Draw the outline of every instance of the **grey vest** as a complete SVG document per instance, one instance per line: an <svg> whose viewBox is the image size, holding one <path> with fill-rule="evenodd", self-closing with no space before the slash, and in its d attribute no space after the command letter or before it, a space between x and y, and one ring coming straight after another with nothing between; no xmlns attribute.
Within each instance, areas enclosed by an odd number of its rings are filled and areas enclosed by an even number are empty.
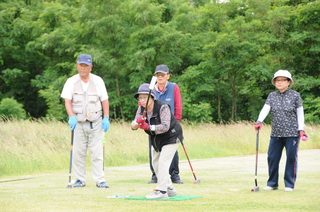
<svg viewBox="0 0 320 212"><path fill-rule="evenodd" d="M90 79L88 88L86 92L84 92L81 82L81 80L77 81L74 86L72 105L73 112L77 115L76 116L78 122L83 122L87 121L94 122L98 120L98 119L102 117L102 108L100 98L98 95L97 91L96 86Z"/></svg>

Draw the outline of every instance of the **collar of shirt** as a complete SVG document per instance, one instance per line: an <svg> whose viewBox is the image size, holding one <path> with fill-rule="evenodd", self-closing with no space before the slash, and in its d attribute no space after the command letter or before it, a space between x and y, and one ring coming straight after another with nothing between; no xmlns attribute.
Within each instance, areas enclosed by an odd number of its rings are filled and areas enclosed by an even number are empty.
<svg viewBox="0 0 320 212"><path fill-rule="evenodd" d="M166 89L168 82L167 80L166 84L163 89L160 89L158 85L156 86L155 87L156 91L160 92L161 93L166 91L168 89Z"/></svg>
<svg viewBox="0 0 320 212"><path fill-rule="evenodd" d="M277 93L281 95L283 95L287 93L288 90L289 92L290 88L289 88L283 92L280 92L279 89Z"/></svg>

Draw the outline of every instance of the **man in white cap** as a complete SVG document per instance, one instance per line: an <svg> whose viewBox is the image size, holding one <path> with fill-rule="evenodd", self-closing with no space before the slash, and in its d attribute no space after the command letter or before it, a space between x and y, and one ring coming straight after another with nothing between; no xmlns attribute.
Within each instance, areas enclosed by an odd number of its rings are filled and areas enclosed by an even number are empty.
<svg viewBox="0 0 320 212"><path fill-rule="evenodd" d="M256 132L262 128L262 123L270 111L272 115L272 128L270 141L268 151L268 164L269 178L267 182L267 186L264 190L278 190L279 164L284 146L285 147L287 158L284 179L285 187L284 191L292 191L294 190L297 173L298 147L299 147L300 139L306 140L307 136L304 130L304 114L302 100L299 93L290 89L289 86L293 84L293 80L289 71L285 70L280 70L275 73L271 82L278 90L269 94L265 103L260 113L257 121L255 125Z"/></svg>
<svg viewBox="0 0 320 212"><path fill-rule="evenodd" d="M77 179L73 186L74 187L84 187L86 184L86 158L87 148L91 151L92 176L98 188L109 188L109 186L105 183L103 165L103 148L102 141L103 131L105 132L110 128L109 117L109 109L108 94L104 82L101 77L91 74L92 68L92 59L91 55L81 54L78 58L76 66L77 66L78 73L67 80L62 91L61 97L65 99L65 107L69 117L68 125L69 124L72 132L74 130L73 157L73 165L76 178Z"/></svg>

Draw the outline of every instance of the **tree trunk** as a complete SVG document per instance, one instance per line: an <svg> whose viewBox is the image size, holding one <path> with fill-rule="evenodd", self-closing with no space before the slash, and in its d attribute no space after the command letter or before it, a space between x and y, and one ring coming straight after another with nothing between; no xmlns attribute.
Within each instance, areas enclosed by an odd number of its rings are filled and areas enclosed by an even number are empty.
<svg viewBox="0 0 320 212"><path fill-rule="evenodd" d="M219 122L221 123L222 122L221 109L221 99L220 84L220 80L219 78L218 85L218 114Z"/></svg>
<svg viewBox="0 0 320 212"><path fill-rule="evenodd" d="M235 120L236 118L236 105L237 97L236 82L237 77L236 76L236 72L233 76L233 80L231 82L230 80L230 85L232 93L232 109L231 120L233 121L237 121Z"/></svg>
<svg viewBox="0 0 320 212"><path fill-rule="evenodd" d="M119 99L121 99L121 95L120 91L119 80L117 72L115 75L116 77L116 85L117 95ZM121 100L119 105L120 113L120 114L122 118L122 121L126 120L125 119L123 112L122 106L121 104Z"/></svg>

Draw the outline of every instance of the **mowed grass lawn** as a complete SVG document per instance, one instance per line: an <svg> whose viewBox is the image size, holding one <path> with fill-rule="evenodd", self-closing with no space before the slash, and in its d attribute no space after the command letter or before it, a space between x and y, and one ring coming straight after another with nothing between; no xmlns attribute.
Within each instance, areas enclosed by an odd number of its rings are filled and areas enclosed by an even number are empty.
<svg viewBox="0 0 320 212"><path fill-rule="evenodd" d="M201 184L193 184L194 179L182 146L179 146L180 164L180 175L185 184L176 185L179 194L201 196L201 198L182 201L167 201L129 200L121 198L108 198L117 195L144 196L150 194L155 185L147 183L151 177L148 161L148 143L146 134L142 130L132 131L129 123L120 123L112 122L110 130L106 133L105 156L105 167L106 181L111 187L107 189L96 188L91 176L90 156L87 161L87 186L83 188L68 188L70 131L68 124L62 122L41 120L29 121L14 120L0 123L0 211L67 211L172 211L320 211L320 132L319 125L306 125L306 131L310 140L300 143L298 175L295 192L284 192L283 174L284 170L285 154L283 154L280 169L279 190L269 192L261 189L266 186L267 176L267 158L266 154L270 135L270 125L264 125L260 133L258 180L261 191L257 192L250 192L254 185L255 157L255 148L256 134L253 128L253 123L247 122L232 123L223 125L209 123L201 124L182 123L185 137L184 144L187 150L197 178L201 180Z"/></svg>
<svg viewBox="0 0 320 212"><path fill-rule="evenodd" d="M262 190L267 180L267 172L266 153L259 154L258 181L260 188L259 192L250 192L254 184L255 155L226 157L207 159L190 159L197 178L201 180L201 184L193 184L194 179L187 160L180 160L181 177L185 184L175 185L180 195L198 195L202 198L180 201L161 201L139 200L129 200L122 198L109 198L110 196L119 195L144 196L153 192L154 184L146 184L151 175L147 164L123 167L105 167L107 184L111 185L109 189L96 188L91 176L90 167L87 174L88 179L87 186L83 188L66 188L68 184L68 170L36 175L27 175L0 179L0 211L320 211L320 149L300 150L299 155L299 169L295 192L284 192L283 175L285 156L281 159L279 186L279 191L266 191ZM183 154L181 147L178 153Z"/></svg>

